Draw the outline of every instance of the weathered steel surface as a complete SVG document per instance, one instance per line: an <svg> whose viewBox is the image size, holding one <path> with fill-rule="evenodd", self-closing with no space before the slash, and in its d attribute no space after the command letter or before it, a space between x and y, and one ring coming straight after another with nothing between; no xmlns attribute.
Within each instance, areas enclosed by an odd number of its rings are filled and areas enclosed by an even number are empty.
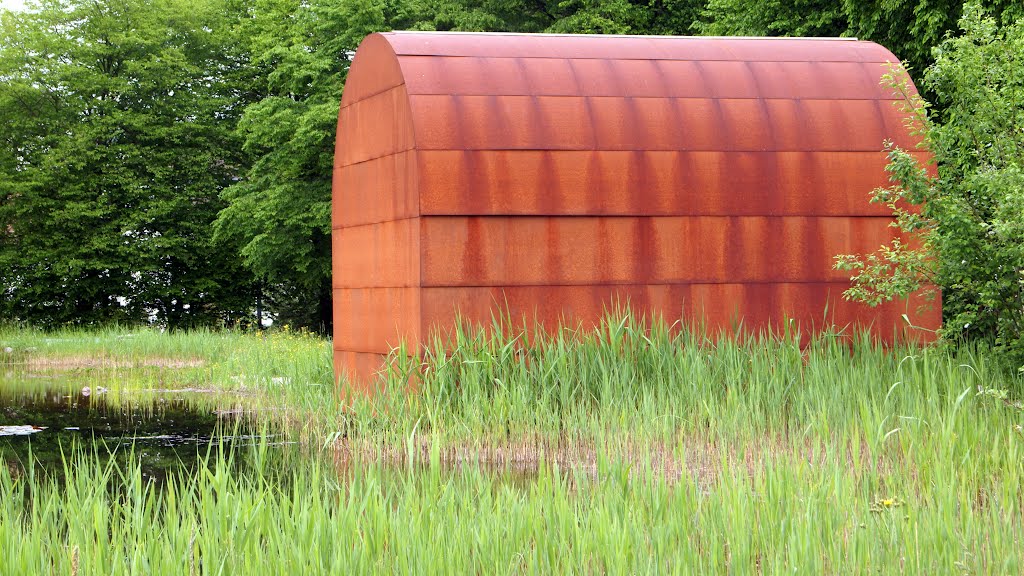
<svg viewBox="0 0 1024 576"><path fill-rule="evenodd" d="M879 81L887 68L876 62L774 62L540 58L499 58L410 56L401 58L409 93L443 95L544 96L663 98L836 99L879 99Z"/></svg>
<svg viewBox="0 0 1024 576"><path fill-rule="evenodd" d="M869 326L881 338L929 338L929 331L908 332L902 314L926 329L940 325L939 306L918 316L916 298L873 309L841 300L847 279L830 267L835 253L871 251L894 237L886 208L868 202L870 190L887 184L883 139L912 150L917 141L904 126L891 92L878 84L894 56L878 44L845 40L697 38L487 34L391 33L367 36L352 63L342 101L334 169L335 370L365 385L385 354L404 340L414 346L430 333L451 328L458 310L466 320L487 322L498 309L551 326L560 320L591 326L614 301L628 302L639 314L690 321L701 317L711 329L773 329L788 318L808 329L828 324Z"/></svg>
<svg viewBox="0 0 1024 576"><path fill-rule="evenodd" d="M340 228L333 233L333 266L332 283L335 288L393 287L415 287L421 284L420 218L408 218L372 224Z"/></svg>
<svg viewBox="0 0 1024 576"><path fill-rule="evenodd" d="M403 56L438 56L607 59L710 61L823 62L899 62L888 50L874 43L838 39L673 37L558 35L504 34L473 33L462 34L397 32L384 35L401 62Z"/></svg>
<svg viewBox="0 0 1024 576"><path fill-rule="evenodd" d="M419 202L416 179L417 170L415 153L411 150L341 167L334 168L334 190L340 190L343 182L360 184L356 186L347 186L345 194L336 194L332 206L332 218L335 228L382 222L413 217L419 213Z"/></svg>
<svg viewBox="0 0 1024 576"><path fill-rule="evenodd" d="M386 355L382 354L354 352L347 350L334 348L334 372L337 377L344 377L349 384L350 389L342 393L369 393L373 391L374 376L380 371L386 359Z"/></svg>
<svg viewBox="0 0 1024 576"><path fill-rule="evenodd" d="M334 345L336 349L358 352L387 353L403 341L414 344L419 341L421 334L421 289L417 287L374 287L370 288L337 288L333 289L334 311Z"/></svg>
<svg viewBox="0 0 1024 576"><path fill-rule="evenodd" d="M352 144L341 147L336 153L335 167L342 167L412 149L413 145L413 126L408 103L408 95L404 86L399 86L366 98L353 105L341 107L339 115L339 124L344 125L346 138Z"/></svg>
<svg viewBox="0 0 1024 576"><path fill-rule="evenodd" d="M390 39L382 35L371 34L363 40L358 51L359 65L350 67L341 102L341 107L347 107L375 95L405 84L406 80L392 47ZM343 143L347 146L352 146L352 142L338 140L339 144Z"/></svg>
<svg viewBox="0 0 1024 576"><path fill-rule="evenodd" d="M668 151L430 150L417 152L417 173L420 210L423 215L808 215L837 216L890 216L884 205L866 202L870 190L884 183L879 179L888 160L878 152L732 152L714 151L692 152ZM369 180L366 189L380 190L379 183ZM396 188L397 195L406 193L407 188Z"/></svg>
<svg viewBox="0 0 1024 576"><path fill-rule="evenodd" d="M846 280L849 274L833 270L833 255L873 251L895 237L887 218L747 217L439 217L422 219L422 286L478 286L695 283L834 282Z"/></svg>
<svg viewBox="0 0 1024 576"><path fill-rule="evenodd" d="M430 95L410 95L409 102L415 122L416 145L419 150L605 150L764 151L879 151L882 141L889 138L903 148L913 148L917 142L902 126L902 114L887 100L718 99L519 96Z"/></svg>

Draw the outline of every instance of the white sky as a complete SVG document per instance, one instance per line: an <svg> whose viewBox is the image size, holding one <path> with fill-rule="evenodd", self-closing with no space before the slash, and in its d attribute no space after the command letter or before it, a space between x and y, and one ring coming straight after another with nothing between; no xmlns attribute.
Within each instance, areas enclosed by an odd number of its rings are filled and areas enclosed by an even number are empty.
<svg viewBox="0 0 1024 576"><path fill-rule="evenodd" d="M22 8L24 4L24 0L0 0L0 8L11 9L17 10Z"/></svg>

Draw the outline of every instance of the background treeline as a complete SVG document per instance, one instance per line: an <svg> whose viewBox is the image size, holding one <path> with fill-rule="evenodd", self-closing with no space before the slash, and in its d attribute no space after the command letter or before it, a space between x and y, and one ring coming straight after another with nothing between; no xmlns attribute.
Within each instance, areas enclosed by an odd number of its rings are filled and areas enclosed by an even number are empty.
<svg viewBox="0 0 1024 576"><path fill-rule="evenodd" d="M40 0L23 12L0 14L0 318L45 326L155 320L171 327L253 323L257 299L282 322L323 330L330 326L330 189L334 131L344 78L356 46L367 33L391 29L508 31L573 33L852 36L878 41L907 61L926 96L939 103L938 125L965 121L970 113L957 111L952 94L988 87L1010 106L1021 87L1020 34L1024 5L1020 0L990 0L968 7L967 19L988 24L984 32L957 25L965 9L955 0ZM987 43L1000 46L1008 56L1004 66L967 70L969 78L926 72L937 58L957 59L965 47ZM982 170L990 163L976 154L992 140L976 134L956 141L960 164ZM1021 134L1020 114L976 129L988 135ZM1024 279L1012 263L997 271L1019 297ZM976 34L964 47L941 41ZM1020 170L1020 147L1004 154ZM955 283L943 286L950 295L971 289ZM1019 44L1007 46L1013 30Z"/></svg>

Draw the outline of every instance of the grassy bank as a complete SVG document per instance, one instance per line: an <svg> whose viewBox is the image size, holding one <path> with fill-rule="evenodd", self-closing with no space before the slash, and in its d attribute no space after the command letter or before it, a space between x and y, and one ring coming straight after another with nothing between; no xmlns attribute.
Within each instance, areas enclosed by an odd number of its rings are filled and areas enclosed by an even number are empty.
<svg viewBox="0 0 1024 576"><path fill-rule="evenodd" d="M71 393L88 386L91 390L103 390L109 402L147 402L157 395L180 392L182 397L209 407L258 410L275 414L295 425L300 415L336 413L339 404L333 383L329 341L308 334L281 330L269 333L247 333L203 330L166 333L158 330L114 328L95 330L72 329L46 332L0 325L0 369L7 374L3 385L30 392L41 385L64 387Z"/></svg>
<svg viewBox="0 0 1024 576"><path fill-rule="evenodd" d="M512 331L460 332L451 346L431 348L412 362L397 355L382 395L342 400L331 383L329 342L301 334L71 332L56 334L0 329L9 381L32 386L31 374L71 374L70 381L106 381L126 396L160 387L223 391L260 417L286 423L304 434L303 465L290 467L288 482L268 481L274 474L238 477L217 464L212 472L178 480L169 492L156 492L130 473L123 478L87 460L75 465L75 491L0 472L0 523L4 550L20 549L2 573L68 572L76 555L84 573L181 572L190 557L197 573L245 573L254 567L327 573L346 568L411 571L590 572L747 572L1020 573L1024 568L1024 414L1019 377L997 366L985 352L969 348L879 348L866 338L842 336L710 339L618 316L591 335L568 331L529 339ZM128 497L114 503L104 485L126 483ZM31 486L33 507L19 506L27 486Z"/></svg>

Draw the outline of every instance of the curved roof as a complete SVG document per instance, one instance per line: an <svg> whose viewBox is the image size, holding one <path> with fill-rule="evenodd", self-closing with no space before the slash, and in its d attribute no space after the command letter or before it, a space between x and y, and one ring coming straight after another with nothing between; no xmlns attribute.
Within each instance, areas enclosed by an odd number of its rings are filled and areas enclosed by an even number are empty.
<svg viewBox="0 0 1024 576"><path fill-rule="evenodd" d="M349 166L414 149L422 152L406 166L384 168L386 174L365 174L358 180L406 178L424 214L464 213L511 214L542 208L548 213L627 214L680 214L679 197L687 197L692 213L715 215L748 214L885 215L885 210L864 201L886 161L879 153L886 138L912 150L917 141L906 130L889 90L879 85L882 76L898 59L878 44L850 39L813 39L541 35L478 33L393 32L368 35L356 54L343 95L336 166ZM622 198L625 189L635 190L634 198ZM466 155L455 151L488 152ZM805 196L816 196L813 206Z"/></svg>
<svg viewBox="0 0 1024 576"><path fill-rule="evenodd" d="M344 107L404 83L411 108L417 147L447 149L583 149L878 150L885 136L903 134L897 113L878 103L893 98L878 84L887 62L899 62L889 51L875 43L841 39L800 39L600 36L394 32L369 36L358 51L342 102Z"/></svg>

